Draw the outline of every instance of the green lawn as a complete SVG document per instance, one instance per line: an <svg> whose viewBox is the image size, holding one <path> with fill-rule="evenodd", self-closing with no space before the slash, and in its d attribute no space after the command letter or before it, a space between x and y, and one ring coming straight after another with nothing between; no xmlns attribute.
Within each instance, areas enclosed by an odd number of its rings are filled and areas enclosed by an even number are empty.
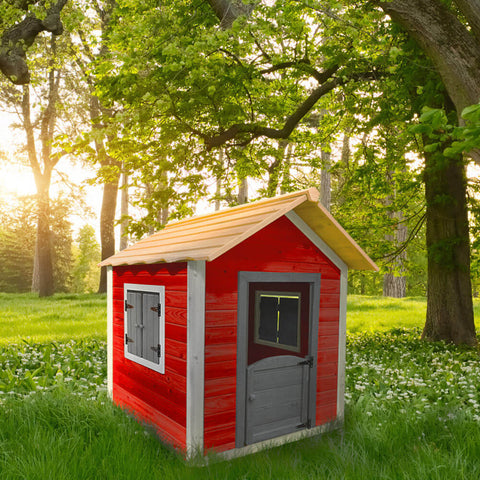
<svg viewBox="0 0 480 480"><path fill-rule="evenodd" d="M52 297L39 299L37 294L10 294L0 293L0 344L6 345L19 342L25 339L34 342L63 341L74 339L89 338L106 339L106 296L94 294L77 295L71 294L57 294Z"/></svg>
<svg viewBox="0 0 480 480"><path fill-rule="evenodd" d="M71 339L91 338L106 339L106 296L94 294L79 295L67 294L57 294L50 298L39 299L35 294L20 294L16 295L0 293L0 344L8 345L26 339L33 342L64 341ZM412 298L398 299L352 295L348 297L347 316L347 330L352 333L382 331L398 328L422 327L425 321L426 305L426 298ZM480 328L480 299L474 299L476 323Z"/></svg>
<svg viewBox="0 0 480 480"><path fill-rule="evenodd" d="M346 415L344 429L228 462L214 463L202 468L187 467L177 455L166 448L146 429L110 403L105 390L105 297L94 295L71 296L59 295L49 299L38 299L30 295L0 295L0 336L7 336L0 345L0 480L77 480L101 479L150 480L205 479L232 480L283 479L288 480L323 479L480 479L480 362L477 350L460 348L440 343L426 343L419 340L426 307L424 299L391 299L349 296L346 379ZM480 304L476 301L477 325Z"/></svg>

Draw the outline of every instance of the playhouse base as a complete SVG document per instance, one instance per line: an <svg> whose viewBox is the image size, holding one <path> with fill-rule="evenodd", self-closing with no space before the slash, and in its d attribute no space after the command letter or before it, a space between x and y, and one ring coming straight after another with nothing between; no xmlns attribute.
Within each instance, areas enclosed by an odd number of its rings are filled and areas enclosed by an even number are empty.
<svg viewBox="0 0 480 480"><path fill-rule="evenodd" d="M259 452L268 449L277 447L288 443L292 443L297 441L333 431L343 428L343 419L337 419L333 421L313 428L292 433L239 448L232 449L224 452L214 453L209 453L202 458L198 456L194 457L186 458L187 461L195 464L205 464L234 459Z"/></svg>

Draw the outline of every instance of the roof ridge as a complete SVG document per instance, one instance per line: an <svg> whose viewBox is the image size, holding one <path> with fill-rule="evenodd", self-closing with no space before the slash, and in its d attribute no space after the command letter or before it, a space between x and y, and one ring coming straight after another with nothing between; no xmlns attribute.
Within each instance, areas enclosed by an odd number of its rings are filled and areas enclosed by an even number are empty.
<svg viewBox="0 0 480 480"><path fill-rule="evenodd" d="M207 213L196 215L166 224L165 228L178 225L199 219L203 219L218 216L222 214L231 214L229 212L252 208L258 205L271 202L271 203L275 203L291 198L299 197L303 195L307 196L308 201L318 202L320 197L320 192L314 187L273 197L264 198L253 202L237 205L233 207L226 207L214 212Z"/></svg>

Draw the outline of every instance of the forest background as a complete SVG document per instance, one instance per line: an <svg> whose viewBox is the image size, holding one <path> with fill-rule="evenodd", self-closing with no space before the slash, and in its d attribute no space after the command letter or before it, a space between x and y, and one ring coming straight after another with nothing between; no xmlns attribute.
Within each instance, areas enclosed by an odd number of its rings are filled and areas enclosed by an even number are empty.
<svg viewBox="0 0 480 480"><path fill-rule="evenodd" d="M320 189L323 204L381 267L380 274L351 272L348 292L396 297L429 295L425 336L474 344L472 297L480 287L478 180L475 175L480 128L479 85L462 74L480 69L480 2L432 0L379 2L318 0L239 1L63 0L49 2L29 0L1 4L0 108L13 119L14 134L2 138L2 161L27 167L35 181L35 195L1 199L0 254L0 290L7 292L38 291L42 297L59 292L106 291L105 274L97 269L97 263L137 239L162 227L167 221L193 214L199 204L214 209L314 186ZM103 189L98 221L86 206L89 189ZM440 58L435 48L448 42L459 58ZM79 185L73 177L74 169L84 169L89 180ZM429 36L438 45L431 45L420 35L426 27L417 16L428 22ZM73 215L83 217L83 226L73 231ZM448 64L456 65L457 84L452 83ZM451 326L466 323L454 339ZM53 196L52 182L65 184Z"/></svg>

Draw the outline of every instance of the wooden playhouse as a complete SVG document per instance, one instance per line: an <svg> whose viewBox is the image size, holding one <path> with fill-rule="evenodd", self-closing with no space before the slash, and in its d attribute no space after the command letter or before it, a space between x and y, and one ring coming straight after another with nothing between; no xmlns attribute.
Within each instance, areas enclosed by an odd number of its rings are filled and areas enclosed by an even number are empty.
<svg viewBox="0 0 480 480"><path fill-rule="evenodd" d="M269 445L288 442L337 427L343 420L344 404L347 269L377 270L377 266L319 203L319 192L314 188L176 222L102 262L108 269L108 385L114 402L133 412L138 419L153 425L162 439L191 456L215 451L227 458L255 451Z"/></svg>

